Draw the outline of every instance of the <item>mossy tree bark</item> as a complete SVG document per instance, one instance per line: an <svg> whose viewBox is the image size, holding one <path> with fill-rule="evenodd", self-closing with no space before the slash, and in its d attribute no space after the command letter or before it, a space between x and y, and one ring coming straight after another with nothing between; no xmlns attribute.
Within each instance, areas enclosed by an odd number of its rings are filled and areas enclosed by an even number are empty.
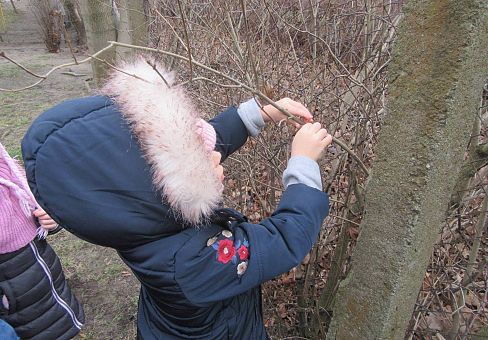
<svg viewBox="0 0 488 340"><path fill-rule="evenodd" d="M488 65L485 59L488 54L488 2L484 0L410 0L394 48L389 73L389 114L381 132L371 178L366 193L365 212L356 249L353 255L351 270L340 286L333 310L333 317L326 339L403 339L431 253L461 165L473 122L476 116L483 84L488 72Z"/></svg>

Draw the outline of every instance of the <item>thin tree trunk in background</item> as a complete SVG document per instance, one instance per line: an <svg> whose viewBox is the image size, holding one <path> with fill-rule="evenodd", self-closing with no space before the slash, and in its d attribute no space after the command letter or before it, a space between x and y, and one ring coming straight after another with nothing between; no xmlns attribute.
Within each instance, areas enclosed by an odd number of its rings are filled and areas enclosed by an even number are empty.
<svg viewBox="0 0 488 340"><path fill-rule="evenodd" d="M457 177L478 107L482 88L488 72L488 66L484 59L488 52L487 2L480 0L412 0L408 4L409 9L399 29L389 72L389 114L380 133L375 162L366 194L364 217L361 224L358 242L352 258L351 271L341 284L334 304L332 321L326 339L403 339L410 319L427 265Z"/></svg>
<svg viewBox="0 0 488 340"><path fill-rule="evenodd" d="M107 46L109 41L115 40L116 36L116 32L112 18L111 8L112 9L110 0L83 0L81 3L82 16L84 20L87 38L87 43L90 54L92 54L102 49ZM102 85L103 81L107 74L108 66L103 62L96 60L92 60L92 65L93 75L96 86ZM114 63L116 56L115 49L111 49L103 53L99 58L103 59L110 63Z"/></svg>
<svg viewBox="0 0 488 340"><path fill-rule="evenodd" d="M144 4L145 0L118 0L118 8L120 15L120 22L118 36L118 41L120 42L137 45L147 46L149 40L148 37L148 24L145 12ZM131 54L135 51L126 49L121 52L124 54Z"/></svg>
<svg viewBox="0 0 488 340"><path fill-rule="evenodd" d="M15 5L13 0L10 0L10 1L15 13L19 13L18 12Z"/></svg>
<svg viewBox="0 0 488 340"><path fill-rule="evenodd" d="M82 47L87 45L87 40L84 22L82 17L80 13L81 11L80 6L77 0L64 0L64 4L67 11L76 31L77 35L77 45Z"/></svg>

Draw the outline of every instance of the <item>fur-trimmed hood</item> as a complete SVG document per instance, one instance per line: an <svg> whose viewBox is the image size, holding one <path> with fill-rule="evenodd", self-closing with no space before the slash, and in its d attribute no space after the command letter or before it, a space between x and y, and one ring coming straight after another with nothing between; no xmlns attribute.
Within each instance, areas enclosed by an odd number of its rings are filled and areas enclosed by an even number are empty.
<svg viewBox="0 0 488 340"><path fill-rule="evenodd" d="M181 86L173 86L175 76L158 64L156 67L161 76L142 58L119 66L126 73L114 72L102 90L102 94L111 97L117 105L138 141L146 160L151 167L154 187L163 193L163 199L168 202L174 212L186 222L197 224L208 218L221 201L223 186L214 171L209 153L205 148L204 142L196 131L196 123L201 118Z"/></svg>

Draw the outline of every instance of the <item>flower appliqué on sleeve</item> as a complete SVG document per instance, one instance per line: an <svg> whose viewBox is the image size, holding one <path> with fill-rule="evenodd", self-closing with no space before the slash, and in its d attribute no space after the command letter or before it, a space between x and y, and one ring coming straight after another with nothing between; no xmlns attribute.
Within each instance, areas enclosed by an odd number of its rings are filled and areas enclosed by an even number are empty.
<svg viewBox="0 0 488 340"><path fill-rule="evenodd" d="M207 246L210 246L217 251L216 257L217 261L227 265L230 262L237 265L237 274L239 277L243 275L247 269L249 254L249 243L245 238L243 241L239 240L234 241L232 231L224 230L217 236L210 238L207 242Z"/></svg>

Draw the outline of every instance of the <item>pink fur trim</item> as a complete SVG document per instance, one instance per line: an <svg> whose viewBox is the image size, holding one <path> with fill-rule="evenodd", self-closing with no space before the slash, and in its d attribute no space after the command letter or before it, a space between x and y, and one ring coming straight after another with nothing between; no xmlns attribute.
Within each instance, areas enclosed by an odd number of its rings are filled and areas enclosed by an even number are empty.
<svg viewBox="0 0 488 340"><path fill-rule="evenodd" d="M195 126L199 118L192 104L181 87L170 87L174 82L174 75L166 71L161 65L157 66L158 70L169 84L169 88L163 80L146 62L144 58L140 57L134 62L124 64L120 66L125 72L136 75L145 81L127 75L120 72L115 72L102 90L102 94L112 97L119 106L123 116L129 123L133 132L137 137L146 159L151 166L153 177L153 183L158 190L162 190L163 195L174 211L181 215L184 220L193 224L200 223L209 216L221 200L223 186L214 171L209 154L206 150L202 138L197 134Z"/></svg>

